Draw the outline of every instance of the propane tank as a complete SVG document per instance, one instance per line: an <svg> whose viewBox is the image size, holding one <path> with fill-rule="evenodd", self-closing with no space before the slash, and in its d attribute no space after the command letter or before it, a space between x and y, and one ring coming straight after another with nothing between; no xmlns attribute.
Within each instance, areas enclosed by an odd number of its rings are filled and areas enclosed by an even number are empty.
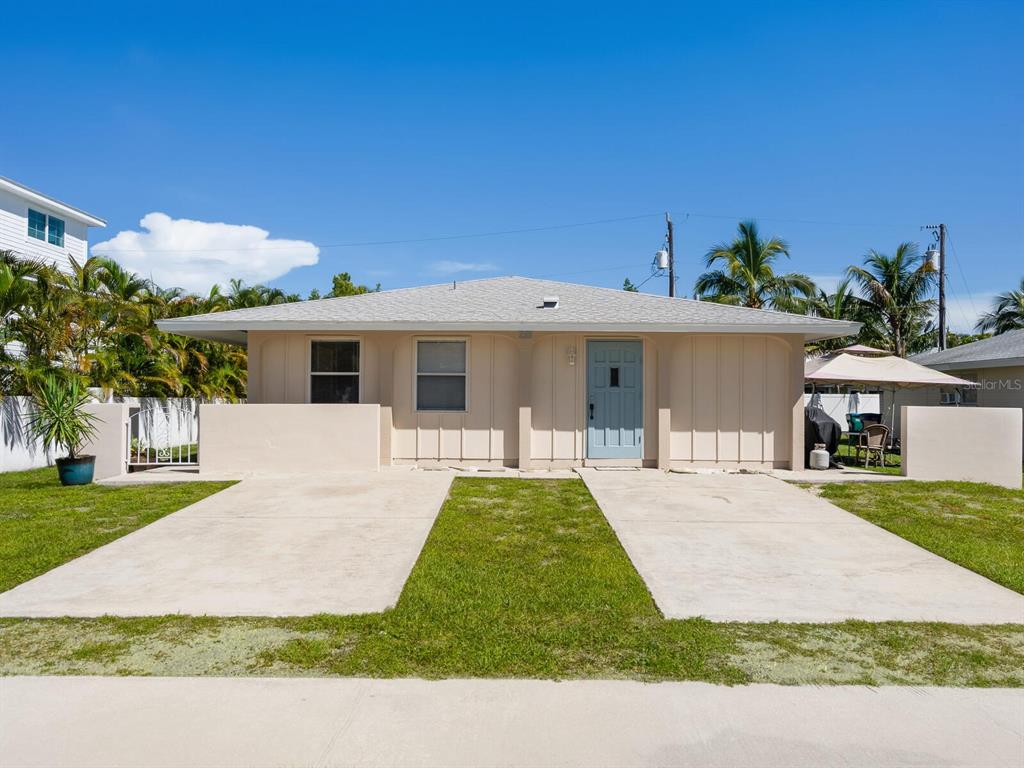
<svg viewBox="0 0 1024 768"><path fill-rule="evenodd" d="M814 449L810 453L810 465L812 469L819 470L828 470L830 463L830 453L825 448L825 444L815 444Z"/></svg>

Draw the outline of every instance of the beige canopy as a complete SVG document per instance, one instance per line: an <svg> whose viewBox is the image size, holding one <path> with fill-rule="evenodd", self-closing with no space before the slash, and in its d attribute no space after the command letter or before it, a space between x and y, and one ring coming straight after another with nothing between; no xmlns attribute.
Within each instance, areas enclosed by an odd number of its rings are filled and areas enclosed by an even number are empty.
<svg viewBox="0 0 1024 768"><path fill-rule="evenodd" d="M824 384L841 384L872 385L882 388L937 386L954 387L972 387L976 384L892 355L880 356L866 356L844 353L838 355L807 360L805 364L805 378L808 382Z"/></svg>

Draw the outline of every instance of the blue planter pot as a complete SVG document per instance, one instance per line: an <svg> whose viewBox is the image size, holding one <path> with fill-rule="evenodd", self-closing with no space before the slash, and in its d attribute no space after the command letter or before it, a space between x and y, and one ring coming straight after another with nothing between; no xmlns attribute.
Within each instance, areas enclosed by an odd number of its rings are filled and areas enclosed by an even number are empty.
<svg viewBox="0 0 1024 768"><path fill-rule="evenodd" d="M92 483L94 475L95 456L82 456L74 458L60 458L56 460L59 478L62 485L86 485Z"/></svg>

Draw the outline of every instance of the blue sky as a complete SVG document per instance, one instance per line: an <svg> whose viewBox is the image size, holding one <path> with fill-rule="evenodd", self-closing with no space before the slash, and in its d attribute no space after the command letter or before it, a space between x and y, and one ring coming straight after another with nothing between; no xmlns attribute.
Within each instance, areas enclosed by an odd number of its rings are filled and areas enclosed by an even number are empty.
<svg viewBox="0 0 1024 768"><path fill-rule="evenodd" d="M648 277L651 255L662 245L663 225L657 215L604 224L493 237L340 247L336 244L404 240L671 213L677 223L682 295L688 295L708 245L730 236L739 217L751 217L792 244L791 268L830 282L870 247L889 252L902 240L926 241L921 224L948 223L956 257L949 262L952 320L961 329L999 293L1024 278L1024 52L1024 5L1006 2L690 4L411 3L280 5L174 4L151 10L136 4L18 6L18 34L5 44L11 81L0 131L0 173L105 217L109 227L93 233L93 244L113 238L141 271L203 283L227 271L255 278L280 273L271 283L296 292L325 287L336 270L387 288L513 272L611 286ZM174 223L181 219L258 227L279 243L267 244L259 231ZM140 219L151 213L167 214L162 234L141 232ZM665 292L666 279L654 277L643 290Z"/></svg>

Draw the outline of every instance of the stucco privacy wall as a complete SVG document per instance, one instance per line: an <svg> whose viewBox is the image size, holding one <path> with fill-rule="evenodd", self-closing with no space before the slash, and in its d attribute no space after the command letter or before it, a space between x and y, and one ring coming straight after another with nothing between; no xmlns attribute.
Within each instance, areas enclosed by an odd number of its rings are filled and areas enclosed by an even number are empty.
<svg viewBox="0 0 1024 768"><path fill-rule="evenodd" d="M85 411L95 417L94 427L95 431L91 439L80 448L80 455L95 455L94 478L99 479L119 476L125 472L127 456L127 436L129 413L129 405L122 403L90 403L85 406Z"/></svg>
<svg viewBox="0 0 1024 768"><path fill-rule="evenodd" d="M515 333L428 334L375 332L351 335L249 332L249 403L307 403L310 340L351 338L360 340L360 401L391 407L391 457L398 461L444 461L473 463L517 464L520 457L520 422L531 425L526 441L531 466L568 466L584 462L586 430L586 347L588 339L639 338L634 336L536 332L526 339ZM802 460L803 390L803 338L795 335L685 334L642 335L644 363L644 462L653 466L788 466L793 453ZM456 338L468 340L469 375L466 413L417 413L414 409L415 339ZM659 426L670 439L659 440Z"/></svg>
<svg viewBox="0 0 1024 768"><path fill-rule="evenodd" d="M1022 408L946 408L902 406L900 416L902 427L902 474L910 478L924 480L943 480L985 482L1016 489L1022 488L1022 445L1020 439L1022 428Z"/></svg>
<svg viewBox="0 0 1024 768"><path fill-rule="evenodd" d="M969 368L943 371L955 376L977 382L979 386L975 391L976 403L977 407L993 407L1024 408L1024 366L1006 366L985 368ZM902 406L938 406L942 404L941 398L943 390L937 387L925 387L916 389L897 390L895 394L895 403L897 410ZM884 392L882 396L884 407L888 408L893 396L891 392ZM896 435L901 436L900 418L895 421ZM1020 437L1024 446L1024 429Z"/></svg>
<svg viewBox="0 0 1024 768"><path fill-rule="evenodd" d="M380 408L377 404L327 405L244 404L201 404L200 409L200 474L323 472L378 469L380 449Z"/></svg>

